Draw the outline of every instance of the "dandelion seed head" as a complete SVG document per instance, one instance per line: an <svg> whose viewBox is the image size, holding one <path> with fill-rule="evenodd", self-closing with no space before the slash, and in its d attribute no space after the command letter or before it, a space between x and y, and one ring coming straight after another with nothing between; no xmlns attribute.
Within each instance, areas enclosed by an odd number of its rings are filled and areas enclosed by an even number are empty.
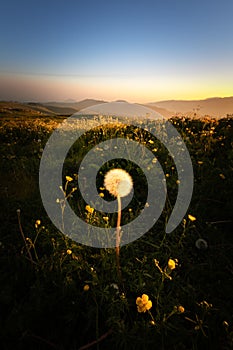
<svg viewBox="0 0 233 350"><path fill-rule="evenodd" d="M121 169L113 169L106 173L104 180L104 184L105 188L109 191L109 193L116 197L118 196L123 197L127 196L131 191L133 186L133 182L131 177L125 170Z"/></svg>
<svg viewBox="0 0 233 350"><path fill-rule="evenodd" d="M208 248L208 244L207 241L201 238L200 238L196 240L195 245L197 249L202 250L206 250Z"/></svg>

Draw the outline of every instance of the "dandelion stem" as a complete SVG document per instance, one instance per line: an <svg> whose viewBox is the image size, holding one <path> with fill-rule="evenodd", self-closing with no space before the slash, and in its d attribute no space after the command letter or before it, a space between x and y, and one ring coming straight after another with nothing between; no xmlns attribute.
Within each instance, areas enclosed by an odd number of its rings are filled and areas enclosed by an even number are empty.
<svg viewBox="0 0 233 350"><path fill-rule="evenodd" d="M116 255L117 271L119 280L120 282L122 278L121 274L120 265L120 242L121 226L120 228L121 220L121 198L118 194L117 198L118 204L118 216L117 220L116 235Z"/></svg>

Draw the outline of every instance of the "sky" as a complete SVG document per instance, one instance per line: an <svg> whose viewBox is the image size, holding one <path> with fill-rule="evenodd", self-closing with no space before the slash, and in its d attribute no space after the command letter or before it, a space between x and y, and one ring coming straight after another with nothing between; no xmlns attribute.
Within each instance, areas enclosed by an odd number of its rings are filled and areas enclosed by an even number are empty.
<svg viewBox="0 0 233 350"><path fill-rule="evenodd" d="M1 0L0 17L0 100L37 101L63 101L69 99L79 100L90 98L110 101L122 99L132 102L150 102L173 99L201 99L211 97L233 96L233 0L227 0L123 0L36 0Z"/></svg>

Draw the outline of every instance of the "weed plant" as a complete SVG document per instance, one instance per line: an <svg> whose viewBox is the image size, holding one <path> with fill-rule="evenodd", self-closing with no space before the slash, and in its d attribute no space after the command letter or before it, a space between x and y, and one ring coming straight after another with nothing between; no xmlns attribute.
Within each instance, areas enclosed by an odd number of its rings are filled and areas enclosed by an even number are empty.
<svg viewBox="0 0 233 350"><path fill-rule="evenodd" d="M81 129L85 127L85 123L92 123L92 129L71 146L64 165L61 197L57 199L57 204L63 212L68 202L78 216L91 224L107 228L116 226L116 214L102 213L94 209L94 203L87 203L82 199L78 187L78 170L84 155L93 147L103 141L118 137L128 138L140 142L154 153L166 174L168 193L166 204L161 217L153 227L139 239L121 248L121 268L123 288L119 288L114 248L100 249L88 247L71 240L52 225L43 207L40 197L38 183L39 164L43 149L51 133L61 120L51 119L13 119L0 121L1 180L0 293L0 348L4 350L19 349L56 349L60 350L93 349L120 349L199 350L203 349L228 350L233 349L233 262L232 214L233 210L233 120L229 118L216 120L209 118L202 119L174 118L171 121L181 135L189 151L193 165L195 179L193 197L187 214L175 231L170 234L165 234L165 225L174 205L177 193L177 175L175 165L164 146L150 132L150 124L147 131L127 125L121 124L119 120L107 119L102 127L97 127L95 119L89 118L79 124ZM128 223L138 216L146 203L148 185L142 171L135 163L120 159L115 159L106 164L99 170L96 184L100 197L111 200L111 195L103 188L104 174L112 168L123 168L132 176L134 184L134 195L132 201L122 212L122 223Z"/></svg>

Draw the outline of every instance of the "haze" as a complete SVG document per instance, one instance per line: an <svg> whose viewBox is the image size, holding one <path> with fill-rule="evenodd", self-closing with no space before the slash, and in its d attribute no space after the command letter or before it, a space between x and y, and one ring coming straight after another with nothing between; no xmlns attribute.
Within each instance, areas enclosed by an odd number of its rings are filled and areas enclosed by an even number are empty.
<svg viewBox="0 0 233 350"><path fill-rule="evenodd" d="M233 0L213 1L156 0L134 1L108 1L102 0L76 1L49 1L9 0L1 3L0 22L0 45L1 49L0 60L0 100L37 101L44 101L73 99L78 100L89 98L108 100L126 99L130 102L149 102L170 99L201 99L211 97L233 96L233 23L232 19L233 7Z"/></svg>

